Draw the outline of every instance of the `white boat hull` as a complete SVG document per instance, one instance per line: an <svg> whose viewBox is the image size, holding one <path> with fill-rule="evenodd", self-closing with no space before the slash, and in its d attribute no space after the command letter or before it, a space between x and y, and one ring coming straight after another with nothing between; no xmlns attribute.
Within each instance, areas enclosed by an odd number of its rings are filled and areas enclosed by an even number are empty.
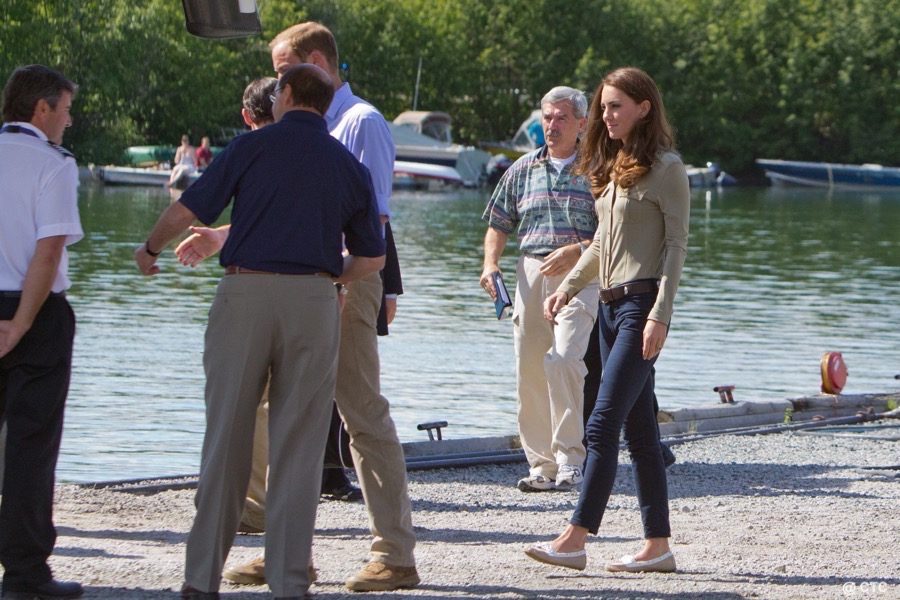
<svg viewBox="0 0 900 600"><path fill-rule="evenodd" d="M443 165L397 160L394 164L394 187L404 188L437 190L447 188L454 188L464 185L464 181L454 167Z"/></svg>
<svg viewBox="0 0 900 600"><path fill-rule="evenodd" d="M455 169L464 186L475 187L481 184L486 176L485 168L491 157L488 153L478 149L453 143L442 142L420 134L407 127L400 126L390 123L390 127L396 150L396 162L441 165Z"/></svg>
<svg viewBox="0 0 900 600"><path fill-rule="evenodd" d="M170 169L160 169L112 166L95 166L90 168L93 176L106 184L117 185L156 186L162 187L168 183L172 172ZM195 172L187 176L191 184L199 178L200 174Z"/></svg>

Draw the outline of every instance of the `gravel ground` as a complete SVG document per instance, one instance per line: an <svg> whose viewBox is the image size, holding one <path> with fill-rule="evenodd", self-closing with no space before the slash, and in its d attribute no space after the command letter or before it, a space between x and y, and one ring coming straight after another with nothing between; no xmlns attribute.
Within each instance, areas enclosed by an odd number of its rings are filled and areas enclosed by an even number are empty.
<svg viewBox="0 0 900 600"><path fill-rule="evenodd" d="M626 452L622 453L618 480L599 535L590 539L588 568L580 573L531 562L521 551L529 542L552 539L564 526L577 497L575 491L525 495L513 487L525 470L522 464L411 472L410 486L418 544L416 552L422 584L414 590L368 595L345 592L342 582L364 564L370 538L363 504L320 503L314 553L321 580L311 588L316 598L432 598L665 599L900 598L900 478L896 469L863 469L900 465L900 441L782 433L773 435L711 437L674 446L679 461L669 470L673 547L680 570L674 574L614 574L603 571L603 562L640 548L641 529ZM79 580L86 585L86 598L174 598L182 580L184 542L193 517L192 490L166 491L150 495L61 484L58 489L56 519L60 537L51 563L58 578ZM242 562L261 554L263 536L238 536L228 563ZM222 597L235 600L271 598L267 588L222 585Z"/></svg>

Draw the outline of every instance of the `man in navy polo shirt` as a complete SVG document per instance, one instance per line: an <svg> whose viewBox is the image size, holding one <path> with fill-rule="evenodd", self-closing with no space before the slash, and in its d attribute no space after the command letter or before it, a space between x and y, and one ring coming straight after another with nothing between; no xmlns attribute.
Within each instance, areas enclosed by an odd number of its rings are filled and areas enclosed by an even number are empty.
<svg viewBox="0 0 900 600"><path fill-rule="evenodd" d="M183 599L217 598L222 569L239 523L250 472L255 413L270 370L270 469L266 535L266 578L276 598L302 598L309 586L308 572L325 442L335 385L340 316L336 283L345 284L383 268L385 247L369 172L330 134L323 118L334 93L328 75L314 65L300 65L284 73L272 96L276 124L236 137L198 181L164 212L145 243L135 251L135 259L144 275L157 274L156 256L196 218L207 224L214 222L234 198L230 233L219 257L227 275L221 281L210 313L205 346L207 424L196 503L198 511L188 539ZM342 236L350 255L342 258Z"/></svg>

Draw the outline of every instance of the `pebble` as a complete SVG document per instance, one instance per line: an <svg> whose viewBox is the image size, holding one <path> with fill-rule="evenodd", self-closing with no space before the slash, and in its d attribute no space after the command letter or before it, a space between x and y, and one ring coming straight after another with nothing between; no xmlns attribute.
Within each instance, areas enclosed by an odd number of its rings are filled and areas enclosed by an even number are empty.
<svg viewBox="0 0 900 600"><path fill-rule="evenodd" d="M618 477L598 535L588 539L588 568L582 573L531 562L521 551L532 542L552 539L562 530L578 498L577 491L523 494L514 488L527 466L514 464L410 472L409 485L417 542L416 555L422 583L418 588L385 594L350 594L342 583L365 563L370 537L364 504L321 502L313 551L320 579L310 590L320 599L368 599L539 598L553 600L596 598L761 598L770 599L843 598L844 585L879 590L880 598L900 598L900 581L895 561L872 558L895 556L900 520L900 488L894 479L859 467L899 463L900 443L882 440L827 437L791 432L760 436L724 436L703 438L674 446L677 462L667 472L671 509L672 545L680 571L673 574L617 574L604 571L604 561L640 550L643 535L627 451L621 453ZM169 490L150 495L64 484L57 487L55 518L59 535L51 564L56 578L84 582L87 598L120 599L176 598L183 579L184 544L194 513L192 490ZM237 536L227 564L243 563L263 553L263 535ZM266 588L222 583L223 600L257 600L271 597Z"/></svg>

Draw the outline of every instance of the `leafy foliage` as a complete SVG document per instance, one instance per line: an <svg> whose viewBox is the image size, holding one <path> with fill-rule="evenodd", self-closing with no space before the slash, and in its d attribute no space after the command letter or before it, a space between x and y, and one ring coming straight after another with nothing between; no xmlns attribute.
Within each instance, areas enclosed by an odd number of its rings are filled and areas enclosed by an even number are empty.
<svg viewBox="0 0 900 600"><path fill-rule="evenodd" d="M351 85L390 118L416 104L420 110L445 110L454 116L456 138L466 143L509 137L550 87L566 83L592 92L606 71L625 64L643 67L658 81L686 160L697 163L716 160L735 173L751 168L754 157L892 163L900 153L900 0L508 0L504 2L464 0L259 0L263 37L223 41L194 38L186 32L180 1L148 0L137 3L120 0L5 0L0 8L0 71L6 77L16 66L37 62L58 68L80 84L73 127L65 141L83 161L116 162L128 144L175 144L181 134L218 136L220 129L240 126L238 110L241 91L251 79L272 72L267 41L287 25L316 18L335 31ZM422 66L417 99L415 85L420 60Z"/></svg>

